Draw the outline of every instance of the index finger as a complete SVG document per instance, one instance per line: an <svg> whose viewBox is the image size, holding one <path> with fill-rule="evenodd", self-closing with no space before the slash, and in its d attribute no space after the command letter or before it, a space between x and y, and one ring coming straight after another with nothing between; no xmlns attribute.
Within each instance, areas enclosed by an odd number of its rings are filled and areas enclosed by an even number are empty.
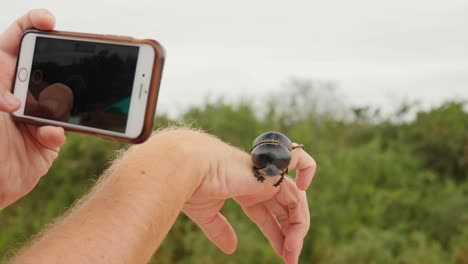
<svg viewBox="0 0 468 264"><path fill-rule="evenodd" d="M298 196L299 200L297 206L298 207L288 207L290 217L289 221L286 225L284 246L283 251L283 258L286 264L297 264L300 254L302 250L303 244L304 239L310 227L310 214L307 201L306 193L303 191L298 191Z"/></svg>
<svg viewBox="0 0 468 264"><path fill-rule="evenodd" d="M296 185L301 190L306 190L309 186L315 174L316 168L317 166L315 160L307 153L301 148L295 148L292 152L292 156L291 161L288 168L288 171L297 170Z"/></svg>
<svg viewBox="0 0 468 264"><path fill-rule="evenodd" d="M0 49L10 55L14 56L18 55L19 46L23 33L29 29L36 28L42 30L52 30L54 27L55 19L51 12L46 9L35 9L28 12L28 13L17 20L2 34L0 36Z"/></svg>

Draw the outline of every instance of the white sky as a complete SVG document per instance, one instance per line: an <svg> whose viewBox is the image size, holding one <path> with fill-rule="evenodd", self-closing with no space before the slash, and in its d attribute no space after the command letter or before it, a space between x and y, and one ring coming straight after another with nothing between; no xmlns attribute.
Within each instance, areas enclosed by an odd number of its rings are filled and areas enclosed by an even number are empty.
<svg viewBox="0 0 468 264"><path fill-rule="evenodd" d="M16 18L34 7L46 7L56 15L58 30L134 36L140 38L153 38L161 42L167 50L167 58L158 105L158 112L178 113L190 105L202 103L207 97L215 98L221 95L228 99L243 97L261 96L271 91L279 91L283 83L292 77L316 80L332 80L338 82L340 94L351 104L368 104L388 109L395 103L403 99L420 100L427 106L437 104L447 99L462 98L468 99L468 1L462 0L436 1L432 0L356 1L249 1L245 0L229 1L202 0L198 1L175 1L137 0L129 1L93 0L70 1L52 0L4 1L0 10L0 30L4 30Z"/></svg>

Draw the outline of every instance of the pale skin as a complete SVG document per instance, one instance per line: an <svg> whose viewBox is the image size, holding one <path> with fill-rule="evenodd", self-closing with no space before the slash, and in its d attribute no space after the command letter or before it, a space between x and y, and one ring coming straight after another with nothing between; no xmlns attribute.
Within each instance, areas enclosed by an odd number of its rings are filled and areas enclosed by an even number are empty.
<svg viewBox="0 0 468 264"><path fill-rule="evenodd" d="M273 187L278 177L272 177L261 183L256 180L249 155L205 133L180 128L161 131L152 136L146 143L132 147L117 159L92 190L72 209L13 258L12 263L146 263L157 249L181 211L198 224L208 238L225 253L232 254L237 248L237 237L229 222L219 212L227 199L234 199L270 242L274 251L288 264L297 263L304 239L310 226L310 218L305 191L309 186L316 169L315 161L300 148L293 150L289 171L297 170L296 181L287 178L278 188ZM44 167L48 169L62 143L63 129L49 128L45 133L55 140L56 150ZM27 170L5 170L0 173L8 179L20 173L26 178L39 177L33 162ZM46 10L34 10L21 19L31 20L30 26L49 24L51 16L34 14ZM7 192L5 206L28 192L29 187L9 197L13 191ZM22 128L10 120L8 115L1 113L4 119L0 121L17 129ZM5 107L6 103L0 99L1 111L11 111L15 107ZM38 159L39 152L30 154L27 159ZM10 156L8 164L21 161ZM23 145L26 150L28 142L19 142L19 146ZM9 87L5 85L3 93L8 93ZM5 37L1 37L0 42L5 41ZM11 149L18 147L12 144ZM6 45L0 44L1 49ZM13 136L9 134L0 136Z"/></svg>
<svg viewBox="0 0 468 264"><path fill-rule="evenodd" d="M44 30L51 30L54 26L54 17L46 10L33 10L13 23L0 37L0 143L0 209L4 208L32 190L39 180L47 171L57 156L61 146L65 141L65 134L62 128L48 126L42 127L37 127L13 122L9 114L17 110L20 106L20 101L11 93L11 89L21 37L24 31L33 27Z"/></svg>

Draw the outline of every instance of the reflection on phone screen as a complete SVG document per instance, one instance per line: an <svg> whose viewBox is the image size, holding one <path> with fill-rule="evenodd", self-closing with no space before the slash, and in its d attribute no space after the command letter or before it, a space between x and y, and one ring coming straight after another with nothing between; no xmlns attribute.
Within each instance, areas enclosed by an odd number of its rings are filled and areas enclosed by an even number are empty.
<svg viewBox="0 0 468 264"><path fill-rule="evenodd" d="M130 102L134 81L139 47L80 41L37 37L34 52L25 110L26 115L66 122L79 125L125 133L130 106Z"/></svg>

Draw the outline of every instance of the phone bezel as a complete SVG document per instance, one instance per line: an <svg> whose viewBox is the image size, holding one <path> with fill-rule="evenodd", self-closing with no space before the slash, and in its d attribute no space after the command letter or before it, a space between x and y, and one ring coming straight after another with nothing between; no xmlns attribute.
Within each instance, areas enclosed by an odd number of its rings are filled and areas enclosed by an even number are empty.
<svg viewBox="0 0 468 264"><path fill-rule="evenodd" d="M18 58L18 62L13 85L13 93L22 101L21 108L12 114L19 118L29 120L35 123L47 124L64 127L69 130L87 132L91 134L106 135L112 138L137 139L142 133L144 128L145 118L150 90L155 59L155 51L153 46L147 43L130 43L119 40L111 40L95 38L75 36L64 36L44 33L36 31L31 31L24 34L20 47ZM37 37L60 39L66 39L79 41L139 47L139 51L132 90L129 112L126 129L125 133L79 125L64 122L24 115L24 107L29 84L31 68L34 54L35 42ZM26 69L28 74L25 81L19 81L19 74L22 69Z"/></svg>

